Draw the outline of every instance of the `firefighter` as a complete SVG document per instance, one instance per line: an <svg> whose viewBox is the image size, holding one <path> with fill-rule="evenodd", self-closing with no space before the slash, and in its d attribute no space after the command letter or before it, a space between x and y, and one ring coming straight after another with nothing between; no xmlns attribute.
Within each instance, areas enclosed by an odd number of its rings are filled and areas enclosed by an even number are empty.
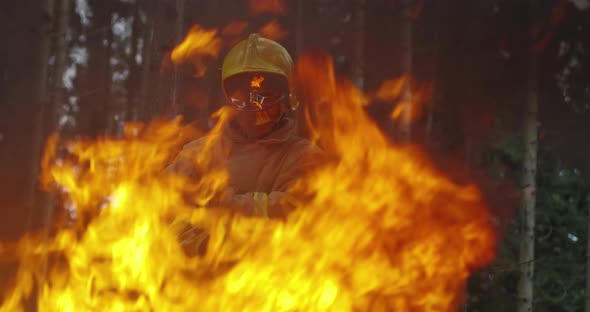
<svg viewBox="0 0 590 312"><path fill-rule="evenodd" d="M318 148L296 133L296 122L288 115L298 107L298 101L294 91L292 75L293 61L284 47L274 41L252 34L247 39L240 42L230 50L224 61L222 69L222 87L227 103L234 112L230 121L225 124L221 136L221 140L215 141L224 148L211 148L214 159L223 159L229 173L229 188L219 199L220 206L229 208L243 215L270 218L284 218L294 206L290 202L289 187L300 177L311 169L321 154ZM168 169L185 174L192 175L191 159L198 155L207 137L186 144Z"/></svg>

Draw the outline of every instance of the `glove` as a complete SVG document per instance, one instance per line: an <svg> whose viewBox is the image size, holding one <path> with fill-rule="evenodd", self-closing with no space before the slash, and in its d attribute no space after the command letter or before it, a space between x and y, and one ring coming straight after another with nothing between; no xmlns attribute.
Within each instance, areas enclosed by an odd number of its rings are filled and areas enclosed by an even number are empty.
<svg viewBox="0 0 590 312"><path fill-rule="evenodd" d="M233 202L233 200L235 193L234 189L231 186L224 190L224 191L219 193L209 202L209 206L213 208L217 207L218 208L222 208L231 209Z"/></svg>

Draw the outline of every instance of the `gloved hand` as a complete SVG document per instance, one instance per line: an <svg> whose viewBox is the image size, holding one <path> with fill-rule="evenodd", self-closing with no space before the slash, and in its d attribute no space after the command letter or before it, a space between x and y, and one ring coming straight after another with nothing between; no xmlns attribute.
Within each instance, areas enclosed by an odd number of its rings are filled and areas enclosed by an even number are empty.
<svg viewBox="0 0 590 312"><path fill-rule="evenodd" d="M227 187L224 191L220 192L210 201L208 206L212 208L220 208L231 209L234 196L235 196L235 192L233 188L231 187Z"/></svg>

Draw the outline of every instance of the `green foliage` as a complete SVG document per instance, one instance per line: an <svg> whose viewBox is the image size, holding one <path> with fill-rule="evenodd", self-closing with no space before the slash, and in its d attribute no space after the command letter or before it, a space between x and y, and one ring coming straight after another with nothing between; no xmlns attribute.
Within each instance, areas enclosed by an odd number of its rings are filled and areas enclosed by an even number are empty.
<svg viewBox="0 0 590 312"><path fill-rule="evenodd" d="M466 304L466 311L492 312L497 311L516 311L517 295L519 248L518 219L509 220L500 220L500 245L498 249L496 261L488 267L476 273L470 278L468 288L469 295ZM489 177L497 186L507 182L515 188L519 185L524 149L521 137L508 130L503 118L498 118L495 123L494 128L486 149L482 154L482 160L481 164ZM511 215L516 215L515 210Z"/></svg>
<svg viewBox="0 0 590 312"><path fill-rule="evenodd" d="M585 200L588 188L579 170L565 166L552 155L543 152L540 158L538 175L536 243L536 273L535 277L536 289L536 307L538 311L582 311L584 304L586 262L587 216L587 204Z"/></svg>
<svg viewBox="0 0 590 312"><path fill-rule="evenodd" d="M564 165L555 155L541 150L539 154L537 185L537 206L535 260L535 311L546 312L557 312L582 311L585 303L586 251L588 216L586 198L589 186L578 169ZM518 254L520 237L518 231L518 219L514 219L505 230L495 263L470 278L467 310L488 311L515 311L517 299L518 269L519 261ZM510 163L518 163L522 156L520 149L514 141L507 139L492 145L488 157L495 158L496 162L488 163L490 169L494 170Z"/></svg>

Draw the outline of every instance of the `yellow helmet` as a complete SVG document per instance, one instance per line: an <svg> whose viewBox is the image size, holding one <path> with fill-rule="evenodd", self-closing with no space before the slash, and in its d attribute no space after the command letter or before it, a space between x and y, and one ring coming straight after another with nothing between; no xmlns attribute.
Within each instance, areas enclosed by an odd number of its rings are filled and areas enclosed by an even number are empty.
<svg viewBox="0 0 590 312"><path fill-rule="evenodd" d="M293 62L291 57L285 48L275 41L261 37L257 34L251 34L247 39L240 42L232 48L226 56L223 63L221 76L223 84L227 78L243 73L256 72L275 74L285 77L289 85L289 105L291 110L295 110L299 104L294 91L294 86L292 77L293 71Z"/></svg>

